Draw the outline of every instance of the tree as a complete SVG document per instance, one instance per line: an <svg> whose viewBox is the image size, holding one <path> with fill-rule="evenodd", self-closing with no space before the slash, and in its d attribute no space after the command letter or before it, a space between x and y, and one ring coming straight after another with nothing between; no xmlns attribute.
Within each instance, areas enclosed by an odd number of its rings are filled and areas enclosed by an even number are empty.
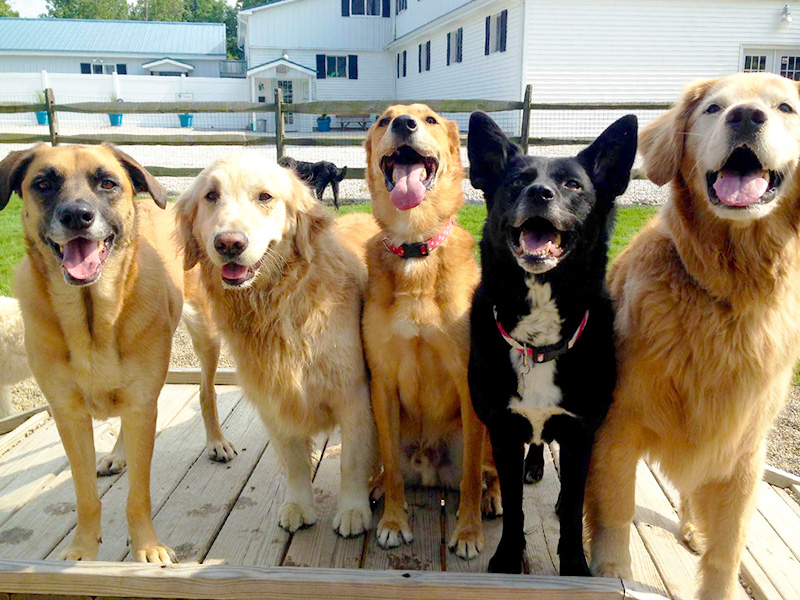
<svg viewBox="0 0 800 600"><path fill-rule="evenodd" d="M126 0L47 0L47 12L44 16L62 18L103 19L129 19L129 7Z"/></svg>
<svg viewBox="0 0 800 600"><path fill-rule="evenodd" d="M131 18L138 20L179 22L184 20L185 10L185 5L184 0L137 0L136 4L131 10Z"/></svg>
<svg viewBox="0 0 800 600"><path fill-rule="evenodd" d="M8 3L8 0L0 0L0 17L19 17L19 13L11 9Z"/></svg>

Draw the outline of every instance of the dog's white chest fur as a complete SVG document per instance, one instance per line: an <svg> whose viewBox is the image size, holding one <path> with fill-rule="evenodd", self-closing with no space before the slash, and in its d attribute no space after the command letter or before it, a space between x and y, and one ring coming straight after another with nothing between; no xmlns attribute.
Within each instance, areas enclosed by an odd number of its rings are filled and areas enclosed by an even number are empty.
<svg viewBox="0 0 800 600"><path fill-rule="evenodd" d="M510 359L518 378L518 396L512 396L510 410L522 415L531 423L533 430L532 443L542 443L542 432L545 424L552 416L560 414L573 415L559 406L562 396L560 388L555 384L556 360L543 363L535 363L530 356L524 362L523 355L515 348L509 348ZM560 339L561 325L562 321L549 283L540 284L531 278L526 281L529 288L528 299L530 310L529 314L522 318L510 333L515 340L535 346L543 346L557 343Z"/></svg>

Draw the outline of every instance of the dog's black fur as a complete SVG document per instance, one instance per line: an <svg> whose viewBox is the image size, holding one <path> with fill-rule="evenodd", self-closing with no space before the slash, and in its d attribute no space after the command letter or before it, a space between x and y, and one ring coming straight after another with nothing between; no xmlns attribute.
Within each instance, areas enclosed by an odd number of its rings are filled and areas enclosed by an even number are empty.
<svg viewBox="0 0 800 600"><path fill-rule="evenodd" d="M313 162L298 161L290 157L283 157L277 161L281 166L292 170L297 174L299 178L307 183L316 194L317 200L322 200L324 190L330 184L332 189L335 207L339 209L339 183L345 178L347 171L346 165L340 169L333 163L326 161Z"/></svg>
<svg viewBox="0 0 800 600"><path fill-rule="evenodd" d="M488 568L491 572L520 573L525 543L522 503L524 468L524 444L532 440L533 428L529 419L511 410L521 396L517 370L510 357L516 352L500 334L492 311L509 334L532 311L526 282L532 278L539 285L549 284L561 323L560 340L570 340L587 310L591 312L584 331L572 349L557 357L553 382L562 395L556 406L573 414L551 416L545 423L540 437L546 442L557 440L560 445L561 492L557 509L561 533L558 549L561 575L590 575L582 548L582 512L585 482L594 435L610 406L616 374L612 305L605 287L608 241L613 223L614 199L626 190L636 150L637 120L627 115L609 127L592 145L573 158L541 158L526 156L486 114L477 112L470 119L468 143L471 183L484 192L488 210L481 247L482 277L472 305L469 381L475 411L488 428L500 480L504 512L503 536ZM521 251L521 231L552 227L564 237L555 238L563 252L554 267L534 274L520 266L520 260L533 270L543 269L536 256ZM532 445L531 470L535 470L542 449ZM533 338L518 341L531 343L537 334L527 330ZM532 370L547 367L529 362Z"/></svg>

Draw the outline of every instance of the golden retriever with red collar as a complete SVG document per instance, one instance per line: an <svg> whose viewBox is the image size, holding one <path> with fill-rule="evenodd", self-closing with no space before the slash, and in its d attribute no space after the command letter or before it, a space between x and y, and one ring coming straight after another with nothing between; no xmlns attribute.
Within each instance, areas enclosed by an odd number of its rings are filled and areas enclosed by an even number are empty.
<svg viewBox="0 0 800 600"><path fill-rule="evenodd" d="M681 535L690 546L701 550L699 599L730 600L736 597L737 574L764 462L764 436L785 401L800 347L800 111L799 84L771 74L739 74L692 85L672 109L641 132L639 145L649 177L659 185L671 183L671 200L615 261L608 276L617 315L618 380L613 404L596 440L587 495L588 520L591 536L591 570L597 575L630 577L629 526L633 517L635 469L639 456L650 455L681 492Z"/></svg>

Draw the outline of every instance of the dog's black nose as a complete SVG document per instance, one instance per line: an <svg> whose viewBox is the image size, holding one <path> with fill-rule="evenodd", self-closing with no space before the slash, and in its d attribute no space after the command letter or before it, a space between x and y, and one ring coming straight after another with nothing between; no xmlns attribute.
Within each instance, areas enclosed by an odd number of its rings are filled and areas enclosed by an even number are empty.
<svg viewBox="0 0 800 600"><path fill-rule="evenodd" d="M547 201L552 200L555 196L555 191L549 186L542 184L533 184L526 189L529 198L536 200L542 200Z"/></svg>
<svg viewBox="0 0 800 600"><path fill-rule="evenodd" d="M223 257L232 258L242 254L247 247L248 243L246 235L240 231L229 231L217 234L214 239L214 246L216 251Z"/></svg>
<svg viewBox="0 0 800 600"><path fill-rule="evenodd" d="M767 115L761 108L751 105L744 105L736 107L730 111L726 117L727 124L735 131L742 134L750 134L756 132L767 120Z"/></svg>
<svg viewBox="0 0 800 600"><path fill-rule="evenodd" d="M81 230L88 229L93 223L95 219L95 211L88 203L80 201L60 206L57 210L57 218L60 224L66 228L74 230Z"/></svg>
<svg viewBox="0 0 800 600"><path fill-rule="evenodd" d="M393 120L392 125L392 131L396 134L405 137L414 132L417 128L417 121L411 115L400 115Z"/></svg>

